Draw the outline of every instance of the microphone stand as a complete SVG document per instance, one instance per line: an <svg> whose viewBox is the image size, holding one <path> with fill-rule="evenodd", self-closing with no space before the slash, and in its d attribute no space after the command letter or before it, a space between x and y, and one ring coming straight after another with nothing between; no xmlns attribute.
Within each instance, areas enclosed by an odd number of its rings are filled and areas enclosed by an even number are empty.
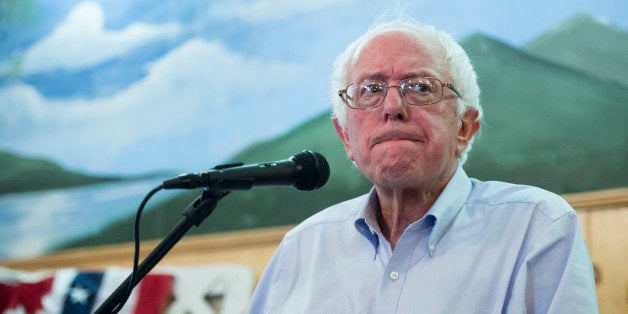
<svg viewBox="0 0 628 314"><path fill-rule="evenodd" d="M179 222L148 256L139 265L137 273L129 275L125 281L120 284L117 288L101 305L95 312L97 314L107 314L119 311L120 304L126 297L127 292L129 293L157 264L177 243L193 225L199 226L212 212L215 208L218 201L229 193L228 191L212 191L205 188L200 196L184 210L183 217ZM129 284L134 276L132 285Z"/></svg>

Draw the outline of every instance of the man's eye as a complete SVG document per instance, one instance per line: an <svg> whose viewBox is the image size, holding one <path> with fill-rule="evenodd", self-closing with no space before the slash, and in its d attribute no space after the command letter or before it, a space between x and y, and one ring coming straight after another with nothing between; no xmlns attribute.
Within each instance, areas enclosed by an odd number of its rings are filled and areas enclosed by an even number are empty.
<svg viewBox="0 0 628 314"><path fill-rule="evenodd" d="M413 83L415 84L410 84L406 85L406 88L407 92L414 92L423 93L427 93L432 91L432 89L430 85L425 83Z"/></svg>
<svg viewBox="0 0 628 314"><path fill-rule="evenodd" d="M362 90L364 94L374 94L382 92L384 89L382 85L380 84L367 84L363 86Z"/></svg>

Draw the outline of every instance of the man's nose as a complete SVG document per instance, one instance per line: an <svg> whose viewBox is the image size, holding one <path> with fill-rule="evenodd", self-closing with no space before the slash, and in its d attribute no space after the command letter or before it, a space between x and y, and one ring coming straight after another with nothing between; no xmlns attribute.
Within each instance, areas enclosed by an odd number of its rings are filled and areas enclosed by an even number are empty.
<svg viewBox="0 0 628 314"><path fill-rule="evenodd" d="M382 105L383 109L383 115L386 120L391 119L406 120L408 116L406 105L402 96L399 86L393 86L387 86L388 89Z"/></svg>

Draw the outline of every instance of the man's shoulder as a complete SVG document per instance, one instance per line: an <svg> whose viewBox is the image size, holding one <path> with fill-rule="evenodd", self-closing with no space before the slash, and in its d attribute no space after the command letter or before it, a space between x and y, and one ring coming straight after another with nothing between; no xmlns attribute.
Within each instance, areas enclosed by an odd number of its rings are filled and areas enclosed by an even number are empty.
<svg viewBox="0 0 628 314"><path fill-rule="evenodd" d="M348 221L352 224L357 217L359 212L366 203L368 199L368 194L365 194L333 205L322 210L308 218L289 231L286 235L286 237L290 237L302 232L310 230L322 226L327 226L337 224L341 224Z"/></svg>
<svg viewBox="0 0 628 314"><path fill-rule="evenodd" d="M547 216L552 219L556 219L570 212L574 211L564 198L557 194L541 188L533 186L496 181L480 181L472 178L473 190L467 202L468 205L506 206L511 205L527 206L531 209L542 211Z"/></svg>

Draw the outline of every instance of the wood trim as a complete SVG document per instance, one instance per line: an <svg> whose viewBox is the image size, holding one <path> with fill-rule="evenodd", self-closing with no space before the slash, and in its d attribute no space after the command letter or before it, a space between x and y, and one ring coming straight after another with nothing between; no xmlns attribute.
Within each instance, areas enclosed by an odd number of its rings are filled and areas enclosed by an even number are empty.
<svg viewBox="0 0 628 314"><path fill-rule="evenodd" d="M623 188L619 188L595 191L588 192L564 194L562 195L572 207L579 211L584 210L591 210L624 207L628 205L628 187Z"/></svg>
<svg viewBox="0 0 628 314"><path fill-rule="evenodd" d="M55 268L74 267L85 269L92 269L110 266L131 266L133 251L133 243L119 244L66 250L34 258L0 261L0 266L23 270L35 270ZM170 253L175 257L169 259L174 261L179 260L181 256L202 255L208 252L221 252L240 251L260 247L270 247L273 251L281 240L286 232L294 226L277 227L202 235L189 236L181 240ZM140 260L150 253L160 240L142 242L140 252ZM199 258L195 264L203 264L203 260ZM169 255L163 260L167 262Z"/></svg>

